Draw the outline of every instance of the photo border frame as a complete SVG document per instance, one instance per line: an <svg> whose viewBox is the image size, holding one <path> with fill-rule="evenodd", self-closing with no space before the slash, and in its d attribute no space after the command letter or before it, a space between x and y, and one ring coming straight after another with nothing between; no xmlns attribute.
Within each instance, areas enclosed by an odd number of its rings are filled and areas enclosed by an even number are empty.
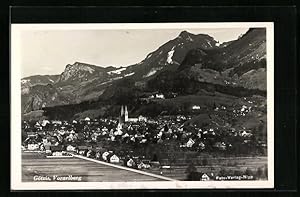
<svg viewBox="0 0 300 197"><path fill-rule="evenodd" d="M276 23L277 25L276 21L274 23L276 28ZM238 189L242 189L244 188L240 188ZM184 8L183 7L183 9L184 9ZM199 9L199 8L198 7L198 9ZM25 18L25 20L26 20L26 19ZM276 62L275 61L275 63L276 63ZM276 114L275 113L275 115L276 115ZM276 140L276 139L275 138L275 140ZM275 154L276 156L276 153Z"/></svg>

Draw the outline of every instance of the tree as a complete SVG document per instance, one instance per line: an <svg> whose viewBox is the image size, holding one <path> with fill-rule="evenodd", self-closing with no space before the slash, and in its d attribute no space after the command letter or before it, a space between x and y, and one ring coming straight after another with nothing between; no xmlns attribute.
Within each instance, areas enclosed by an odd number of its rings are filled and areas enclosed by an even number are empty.
<svg viewBox="0 0 300 197"><path fill-rule="evenodd" d="M27 139L27 134L23 129L21 133L22 133L22 142Z"/></svg>
<svg viewBox="0 0 300 197"><path fill-rule="evenodd" d="M262 178L263 174L263 171L261 167L259 167L256 172L256 178L258 179Z"/></svg>
<svg viewBox="0 0 300 197"><path fill-rule="evenodd" d="M249 168L248 167L245 171L245 174L249 176L253 175L253 171Z"/></svg>
<svg viewBox="0 0 300 197"><path fill-rule="evenodd" d="M196 181L200 180L200 174L197 170L197 169L194 165L193 163L190 163L185 172L187 173L187 180L190 181Z"/></svg>
<svg viewBox="0 0 300 197"><path fill-rule="evenodd" d="M191 110L191 106L193 104L189 101L185 101L183 104L183 109L182 110L186 113L187 113Z"/></svg>
<svg viewBox="0 0 300 197"><path fill-rule="evenodd" d="M237 170L236 169L233 173L233 175L238 176L242 175L242 172Z"/></svg>
<svg viewBox="0 0 300 197"><path fill-rule="evenodd" d="M268 176L268 167L269 166L265 165L264 172L263 174L265 175L263 176L267 178Z"/></svg>
<svg viewBox="0 0 300 197"><path fill-rule="evenodd" d="M193 173L189 173L187 176L187 180L190 181L200 181L201 173L197 172L191 172Z"/></svg>
<svg viewBox="0 0 300 197"><path fill-rule="evenodd" d="M221 168L221 170L219 172L219 176L226 176L228 174L225 168Z"/></svg>
<svg viewBox="0 0 300 197"><path fill-rule="evenodd" d="M154 154L152 160L153 161L158 161L158 159L157 154Z"/></svg>

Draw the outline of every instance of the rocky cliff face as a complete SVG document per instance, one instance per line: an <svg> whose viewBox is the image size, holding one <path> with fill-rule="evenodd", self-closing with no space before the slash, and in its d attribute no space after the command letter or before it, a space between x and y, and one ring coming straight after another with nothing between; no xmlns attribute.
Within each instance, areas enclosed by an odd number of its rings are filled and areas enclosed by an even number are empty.
<svg viewBox="0 0 300 197"><path fill-rule="evenodd" d="M97 66L84 63L76 62L75 63L71 65L69 64L66 66L64 72L60 75L58 83L65 83L67 82L72 84L73 83L79 83L85 81L92 80L98 78L103 78L103 80L104 80L109 77L108 71L112 71L116 69L116 68L111 67L105 68Z"/></svg>
<svg viewBox="0 0 300 197"><path fill-rule="evenodd" d="M34 86L37 85L42 85L53 84L57 82L60 76L61 75L33 75L35 76L26 77L21 79L21 82L22 94L28 93L29 92L29 88Z"/></svg>

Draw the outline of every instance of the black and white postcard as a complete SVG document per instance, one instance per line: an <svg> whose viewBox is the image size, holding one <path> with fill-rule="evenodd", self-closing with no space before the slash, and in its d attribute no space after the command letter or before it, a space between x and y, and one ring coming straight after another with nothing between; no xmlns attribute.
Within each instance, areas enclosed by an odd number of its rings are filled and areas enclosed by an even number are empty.
<svg viewBox="0 0 300 197"><path fill-rule="evenodd" d="M220 23L129 23L65 24L11 24L11 190L66 190L103 189L159 189L274 188L274 43L273 22Z"/></svg>

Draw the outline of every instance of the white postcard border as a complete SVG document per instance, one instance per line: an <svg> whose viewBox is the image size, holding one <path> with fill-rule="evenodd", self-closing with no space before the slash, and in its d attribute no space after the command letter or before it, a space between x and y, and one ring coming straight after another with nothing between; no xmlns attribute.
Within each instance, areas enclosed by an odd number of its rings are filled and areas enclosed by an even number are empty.
<svg viewBox="0 0 300 197"><path fill-rule="evenodd" d="M10 86L11 90L10 94L11 98L10 104L11 110L11 137L10 141L11 145L11 190L67 190L124 189L230 189L245 189L268 188L274 188L274 22L218 22L214 23L118 23L78 24L11 24L11 45ZM18 46L20 42L19 32L29 30L50 30L59 29L63 30L90 29L156 29L180 29L187 28L191 29L196 28L250 28L261 27L266 28L267 36L267 126L268 160L268 181L166 181L144 182L22 182L21 175L21 101L21 86L20 82L21 78L20 51Z"/></svg>

